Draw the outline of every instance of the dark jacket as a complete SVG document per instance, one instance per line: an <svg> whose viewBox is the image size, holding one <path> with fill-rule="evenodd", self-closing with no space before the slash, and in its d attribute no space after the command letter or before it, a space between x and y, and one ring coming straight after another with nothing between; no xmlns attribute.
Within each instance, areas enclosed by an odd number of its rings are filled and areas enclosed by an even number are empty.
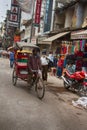
<svg viewBox="0 0 87 130"><path fill-rule="evenodd" d="M29 70L36 70L40 69L41 71L41 64L40 57L38 56L30 56L28 62L28 66Z"/></svg>

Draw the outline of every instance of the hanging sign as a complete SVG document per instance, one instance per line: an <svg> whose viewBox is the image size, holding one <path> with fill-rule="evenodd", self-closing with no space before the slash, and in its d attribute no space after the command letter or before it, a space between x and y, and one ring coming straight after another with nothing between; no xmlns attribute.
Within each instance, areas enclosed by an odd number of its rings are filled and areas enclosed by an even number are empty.
<svg viewBox="0 0 87 130"><path fill-rule="evenodd" d="M8 25L11 26L18 28L20 23L20 21L21 11L19 6L17 0L11 0L11 10L9 16Z"/></svg>
<svg viewBox="0 0 87 130"><path fill-rule="evenodd" d="M40 19L41 9L42 0L37 0L36 4L36 8L35 19L35 25L37 25L37 27L40 23Z"/></svg>
<svg viewBox="0 0 87 130"><path fill-rule="evenodd" d="M46 9L45 13L44 26L44 32L50 31L51 24L52 12L53 0L46 0Z"/></svg>

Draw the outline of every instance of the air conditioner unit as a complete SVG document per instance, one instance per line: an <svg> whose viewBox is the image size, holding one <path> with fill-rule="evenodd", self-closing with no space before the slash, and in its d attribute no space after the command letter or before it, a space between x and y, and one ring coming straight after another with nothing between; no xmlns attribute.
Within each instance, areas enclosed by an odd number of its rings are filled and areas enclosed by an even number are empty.
<svg viewBox="0 0 87 130"><path fill-rule="evenodd" d="M58 2L57 7L59 8L61 8L65 5L63 4Z"/></svg>

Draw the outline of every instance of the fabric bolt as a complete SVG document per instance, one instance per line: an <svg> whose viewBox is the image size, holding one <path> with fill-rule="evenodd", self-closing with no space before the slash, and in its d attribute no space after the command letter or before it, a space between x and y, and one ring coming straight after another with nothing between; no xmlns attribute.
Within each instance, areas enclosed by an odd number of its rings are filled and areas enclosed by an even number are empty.
<svg viewBox="0 0 87 130"><path fill-rule="evenodd" d="M76 63L76 71L81 71L82 69L82 64L83 64L82 60L77 60Z"/></svg>
<svg viewBox="0 0 87 130"><path fill-rule="evenodd" d="M84 48L86 40L82 40L82 46L81 51L84 51Z"/></svg>
<svg viewBox="0 0 87 130"><path fill-rule="evenodd" d="M61 47L59 47L57 48L55 53L58 54L62 53L61 52Z"/></svg>
<svg viewBox="0 0 87 130"><path fill-rule="evenodd" d="M72 55L74 52L74 50L75 46L73 44L71 50Z"/></svg>
<svg viewBox="0 0 87 130"><path fill-rule="evenodd" d="M67 46L65 44L64 49L64 53L62 54L66 54L67 52Z"/></svg>
<svg viewBox="0 0 87 130"><path fill-rule="evenodd" d="M83 58L84 54L82 51L77 51L75 54L78 60L79 57Z"/></svg>
<svg viewBox="0 0 87 130"><path fill-rule="evenodd" d="M61 54L63 54L64 48L62 44L61 49Z"/></svg>
<svg viewBox="0 0 87 130"><path fill-rule="evenodd" d="M87 51L87 43L85 43L84 50L86 53Z"/></svg>
<svg viewBox="0 0 87 130"><path fill-rule="evenodd" d="M71 52L71 45L69 45L68 50L69 55Z"/></svg>
<svg viewBox="0 0 87 130"><path fill-rule="evenodd" d="M82 40L80 40L80 48L82 51Z"/></svg>
<svg viewBox="0 0 87 130"><path fill-rule="evenodd" d="M67 55L68 53L69 45L67 45Z"/></svg>
<svg viewBox="0 0 87 130"><path fill-rule="evenodd" d="M83 67L87 67L87 52L84 53L83 62Z"/></svg>
<svg viewBox="0 0 87 130"><path fill-rule="evenodd" d="M75 49L75 54L78 50L78 46L76 42Z"/></svg>

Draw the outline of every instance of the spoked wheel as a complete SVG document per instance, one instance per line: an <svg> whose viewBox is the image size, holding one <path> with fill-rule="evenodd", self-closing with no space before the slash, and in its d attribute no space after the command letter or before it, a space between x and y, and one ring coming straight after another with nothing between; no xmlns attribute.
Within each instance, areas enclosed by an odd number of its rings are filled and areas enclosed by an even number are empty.
<svg viewBox="0 0 87 130"><path fill-rule="evenodd" d="M44 97L45 91L45 86L43 80L40 78L39 78L36 86L36 90L38 98L41 99Z"/></svg>
<svg viewBox="0 0 87 130"><path fill-rule="evenodd" d="M16 86L17 80L16 70L14 68L12 75L12 82L14 86Z"/></svg>
<svg viewBox="0 0 87 130"><path fill-rule="evenodd" d="M79 91L78 92L79 96L87 96L87 86L83 85L85 86L80 86Z"/></svg>

